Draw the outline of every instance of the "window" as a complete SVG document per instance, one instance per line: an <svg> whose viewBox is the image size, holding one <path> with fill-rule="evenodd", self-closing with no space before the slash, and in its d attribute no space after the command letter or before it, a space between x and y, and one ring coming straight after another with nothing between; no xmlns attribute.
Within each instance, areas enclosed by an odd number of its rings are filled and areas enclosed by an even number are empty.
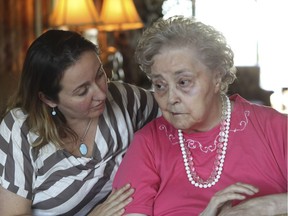
<svg viewBox="0 0 288 216"><path fill-rule="evenodd" d="M190 0L165 0L163 3L162 8L163 18L165 19L174 15L182 15L187 17L191 17L192 15L192 1Z"/></svg>
<svg viewBox="0 0 288 216"><path fill-rule="evenodd" d="M201 21L205 23L214 26L218 30L222 32L226 38L228 43L231 47L234 52L235 56L234 62L236 66L254 66L258 64L258 52L257 48L258 44L257 38L257 20L254 20L257 9L256 1L252 0L200 0L196 2L196 18Z"/></svg>
<svg viewBox="0 0 288 216"><path fill-rule="evenodd" d="M195 6L196 10L195 17L199 20L205 23L213 26L223 33L234 52L235 56L235 66L260 66L261 75L260 84L263 89L275 91L276 89L288 88L288 70L286 65L288 48L288 32L287 25L288 15L287 11L288 5L288 1L284 0L275 0L273 1L263 0L195 0ZM165 0L163 4L163 12L164 18L177 14L188 16L192 16L192 0Z"/></svg>
<svg viewBox="0 0 288 216"><path fill-rule="evenodd" d="M235 66L260 66L260 88L281 94L282 90L288 88L288 71L286 63L288 60L288 32L287 25L288 15L287 11L288 7L288 0L275 0L271 1L265 0L194 0L195 6L195 12L194 16L199 20L205 23L213 26L224 34L235 55ZM193 0L165 0L163 4L163 11L164 19L172 15L179 14L186 16L192 16Z"/></svg>

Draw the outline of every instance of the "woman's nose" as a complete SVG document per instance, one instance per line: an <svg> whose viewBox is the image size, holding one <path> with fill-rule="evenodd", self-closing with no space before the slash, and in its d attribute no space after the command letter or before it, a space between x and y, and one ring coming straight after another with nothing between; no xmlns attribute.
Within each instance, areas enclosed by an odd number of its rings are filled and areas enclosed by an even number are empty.
<svg viewBox="0 0 288 216"><path fill-rule="evenodd" d="M180 100L179 95L178 97L177 89L174 87L170 87L168 93L168 103L170 104L174 104L179 102Z"/></svg>
<svg viewBox="0 0 288 216"><path fill-rule="evenodd" d="M93 92L93 100L105 100L106 98L106 85L100 85L96 83L95 82L92 86Z"/></svg>

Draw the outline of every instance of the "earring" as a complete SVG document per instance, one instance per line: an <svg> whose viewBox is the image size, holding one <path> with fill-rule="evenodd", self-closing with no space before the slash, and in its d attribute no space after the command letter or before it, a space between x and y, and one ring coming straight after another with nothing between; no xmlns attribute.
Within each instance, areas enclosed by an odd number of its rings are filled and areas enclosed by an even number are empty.
<svg viewBox="0 0 288 216"><path fill-rule="evenodd" d="M51 112L52 116L55 116L56 114L56 112L53 106L52 114Z"/></svg>

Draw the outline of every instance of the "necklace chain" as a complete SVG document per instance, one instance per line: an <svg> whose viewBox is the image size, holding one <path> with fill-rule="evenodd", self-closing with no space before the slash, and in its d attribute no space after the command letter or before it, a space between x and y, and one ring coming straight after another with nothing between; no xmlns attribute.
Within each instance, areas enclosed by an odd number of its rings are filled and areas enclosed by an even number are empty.
<svg viewBox="0 0 288 216"><path fill-rule="evenodd" d="M85 145L84 141L89 129L92 122L92 119L90 119L83 135L80 139L80 143L81 141L79 148L79 150L82 156L86 156L88 152L88 148L86 144Z"/></svg>
<svg viewBox="0 0 288 216"><path fill-rule="evenodd" d="M91 118L88 123L84 133L82 137L81 136L80 140L82 143L84 141L90 127L92 120Z"/></svg>
<svg viewBox="0 0 288 216"><path fill-rule="evenodd" d="M228 141L230 125L231 115L231 103L229 99L226 95L221 95L222 103L222 110L221 123L218 142L218 148L214 164L214 167L209 178L206 180L204 180L198 175L194 166L193 157L188 148L185 144L185 140L183 135L182 130L178 130L178 134L180 146L183 158L185 168L188 179L192 185L201 188L207 188L211 187L216 184L219 180L222 173L223 168L224 164ZM224 101L226 97L226 102Z"/></svg>

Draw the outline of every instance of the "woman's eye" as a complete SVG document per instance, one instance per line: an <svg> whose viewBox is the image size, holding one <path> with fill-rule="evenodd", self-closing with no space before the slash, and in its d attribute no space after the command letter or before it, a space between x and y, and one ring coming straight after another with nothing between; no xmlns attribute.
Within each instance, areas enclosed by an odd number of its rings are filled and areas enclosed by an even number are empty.
<svg viewBox="0 0 288 216"><path fill-rule="evenodd" d="M190 85L191 81L187 79L185 80L181 80L179 81L179 85L182 87L186 87Z"/></svg>
<svg viewBox="0 0 288 216"><path fill-rule="evenodd" d="M153 84L155 91L161 91L165 90L165 85L157 83L155 83Z"/></svg>
<svg viewBox="0 0 288 216"><path fill-rule="evenodd" d="M83 96L86 95L88 91L88 87L84 87L86 88L82 88L78 93L79 96Z"/></svg>

